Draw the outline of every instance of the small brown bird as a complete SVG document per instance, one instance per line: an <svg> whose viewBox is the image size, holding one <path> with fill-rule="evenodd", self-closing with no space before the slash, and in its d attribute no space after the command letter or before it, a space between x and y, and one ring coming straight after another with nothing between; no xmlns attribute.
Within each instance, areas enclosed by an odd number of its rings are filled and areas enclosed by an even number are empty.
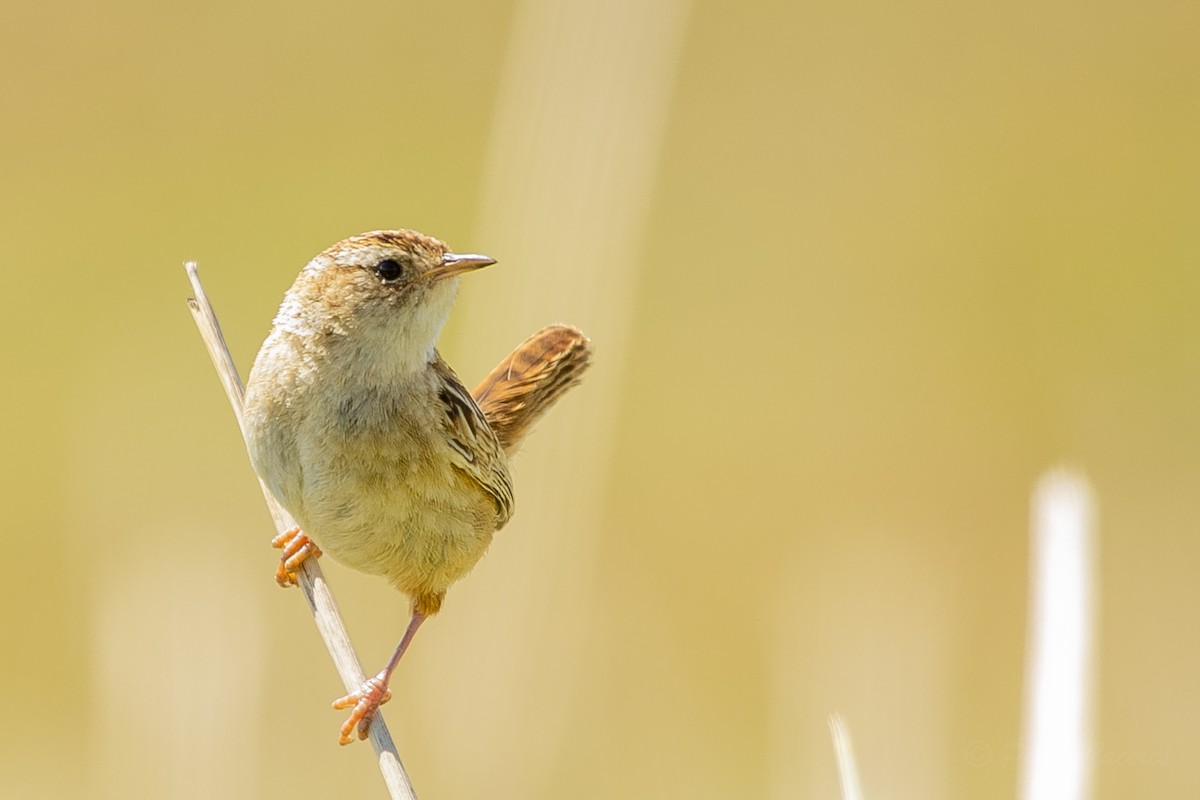
<svg viewBox="0 0 1200 800"><path fill-rule="evenodd" d="M421 623L440 610L447 588L473 567L514 510L508 461L534 423L567 389L579 382L590 361L590 341L576 328L558 325L544 328L519 346L488 375L471 395L434 347L455 299L459 275L495 263L488 256L452 254L442 242L410 230L369 232L343 240L318 255L300 273L283 302L252 369L244 396L248 451L256 471L301 526L272 542L284 550L276 580L291 584L303 559L326 550L348 566L384 577L413 600L411 621L387 665L356 692L335 701L334 708L354 708L341 729L341 744L349 743L355 727L362 740L379 705L388 699L390 677Z"/></svg>

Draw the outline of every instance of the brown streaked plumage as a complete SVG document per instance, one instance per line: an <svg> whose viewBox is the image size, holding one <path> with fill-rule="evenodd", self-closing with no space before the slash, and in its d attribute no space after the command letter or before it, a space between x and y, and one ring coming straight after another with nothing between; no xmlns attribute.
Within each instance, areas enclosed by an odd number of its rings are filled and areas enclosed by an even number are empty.
<svg viewBox="0 0 1200 800"><path fill-rule="evenodd" d="M412 619L388 664L358 691L335 702L335 708L354 708L341 730L341 744L348 743L355 728L362 739L379 705L387 700L391 675L422 621L440 610L447 588L471 569L512 514L514 497L507 460L534 423L586 370L591 355L588 340L578 329L554 325L537 333L511 353L470 395L434 346L454 301L459 275L495 262L486 256L451 254L442 242L412 231L375 231L346 239L326 249L303 269L284 300L248 379L245 400L247 442L252 462L266 484L300 524L300 529L272 542L285 550L276 579L288 584L303 559L324 550L351 567L383 576L412 599Z"/></svg>
<svg viewBox="0 0 1200 800"><path fill-rule="evenodd" d="M590 363L590 340L576 327L552 324L531 336L504 359L478 384L472 394L505 452L511 455L517 450L534 423L571 387L578 384Z"/></svg>

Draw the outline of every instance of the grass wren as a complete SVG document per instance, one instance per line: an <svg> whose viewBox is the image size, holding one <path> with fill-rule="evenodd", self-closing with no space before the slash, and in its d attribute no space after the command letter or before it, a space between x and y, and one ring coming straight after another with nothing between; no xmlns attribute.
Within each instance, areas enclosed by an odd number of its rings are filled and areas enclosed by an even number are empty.
<svg viewBox="0 0 1200 800"><path fill-rule="evenodd" d="M470 394L434 347L456 297L459 276L495 262L486 256L453 254L442 242L411 230L362 233L332 245L305 266L287 293L251 371L245 392L245 417L249 454L256 471L301 526L273 541L284 550L276 580L287 586L304 558L327 551L349 567L384 577L412 600L411 620L387 665L356 692L336 700L333 707L353 709L341 729L341 744L365 737L378 706L390 697L390 677L421 623L440 609L448 587L472 568L513 513L513 490L508 461L536 420L585 373L590 361L590 341L576 328L558 325L545 328L520 344Z"/></svg>

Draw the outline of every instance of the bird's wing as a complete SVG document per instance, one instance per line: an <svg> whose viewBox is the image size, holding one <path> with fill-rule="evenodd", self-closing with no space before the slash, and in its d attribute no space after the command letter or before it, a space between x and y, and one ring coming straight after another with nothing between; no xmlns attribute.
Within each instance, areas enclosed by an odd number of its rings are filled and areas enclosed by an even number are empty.
<svg viewBox="0 0 1200 800"><path fill-rule="evenodd" d="M441 431L451 451L453 463L494 499L497 509L497 529L503 526L513 512L513 491L505 453L482 411L454 373L438 355L442 378L438 395L444 409L444 425Z"/></svg>
<svg viewBox="0 0 1200 800"><path fill-rule="evenodd" d="M591 349L589 340L579 329L565 325L551 325L533 334L495 367L475 389L473 396L506 453L514 452L533 425L566 390L578 383L590 364Z"/></svg>

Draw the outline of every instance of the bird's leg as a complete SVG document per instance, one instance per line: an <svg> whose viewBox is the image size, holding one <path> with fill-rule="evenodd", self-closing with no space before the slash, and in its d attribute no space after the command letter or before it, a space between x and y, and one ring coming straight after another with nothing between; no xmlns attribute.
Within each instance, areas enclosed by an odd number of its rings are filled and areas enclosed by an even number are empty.
<svg viewBox="0 0 1200 800"><path fill-rule="evenodd" d="M294 527L274 537L271 541L272 546L277 549L282 549L279 566L276 571L275 579L281 587L293 586L297 584L296 576L305 560L311 557L315 558L321 556L321 551L313 541L298 527Z"/></svg>
<svg viewBox="0 0 1200 800"><path fill-rule="evenodd" d="M411 619L403 636L385 667L373 677L366 680L356 692L342 697L333 702L333 709L354 708L340 729L339 745L351 744L353 732L357 726L358 739L362 740L367 737L370 724L380 705L388 701L391 696L389 685L392 674L420 626L429 615L414 607Z"/></svg>

